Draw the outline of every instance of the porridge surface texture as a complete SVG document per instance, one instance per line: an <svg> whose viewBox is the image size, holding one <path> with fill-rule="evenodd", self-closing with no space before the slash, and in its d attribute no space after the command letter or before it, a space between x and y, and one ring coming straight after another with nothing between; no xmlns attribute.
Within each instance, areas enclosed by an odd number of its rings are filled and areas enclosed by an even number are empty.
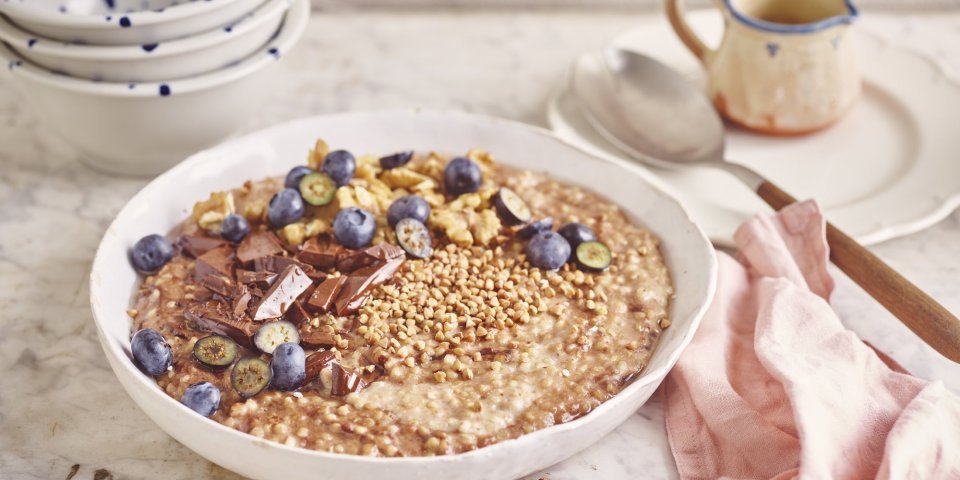
<svg viewBox="0 0 960 480"><path fill-rule="evenodd" d="M424 178L389 181L404 172L380 171L365 157L358 158L358 175L349 186L338 189L336 202L324 207L310 207L303 221L277 232L291 258L312 238L329 239L329 225L336 210L355 202L379 216L376 242L396 242L383 218L389 202L403 194L419 193L434 206L428 225L434 236L434 251L427 259L407 258L389 280L371 290L363 306L350 315L310 314L299 323L300 335L329 337L329 345L305 349L308 356L324 350L335 362L324 362L298 392L266 390L250 398L242 398L231 385L230 369L215 371L198 364L192 352L195 341L211 333L184 316L185 309L216 296L201 282L195 258L180 252L160 272L146 278L133 305L134 329L154 328L166 338L174 353L173 367L156 379L161 389L177 399L190 384L209 380L222 391L222 401L212 419L237 430L292 446L342 453L384 456L411 456L449 454L475 449L582 416L621 390L645 368L663 329L669 326L669 303L674 291L656 236L630 222L618 206L596 194L542 175L495 164L482 154L470 152L484 167L484 187L476 194L450 199L436 193L443 159L435 155L419 158L403 169ZM557 271L544 271L525 261L524 240L516 236L517 227L508 227L490 217L489 192L507 186L525 200L537 219L552 215L556 226L575 221L588 225L612 253L611 266L604 272L584 272L569 263ZM264 179L230 191L229 208L251 219L254 230L267 230L262 220L267 200L284 185L282 179ZM215 195L172 235L205 235L219 206ZM345 369L364 379L361 390L337 393L335 377ZM243 346L244 356L270 357ZM334 267L319 274L329 277L342 275ZM385 188L375 180L387 177Z"/></svg>

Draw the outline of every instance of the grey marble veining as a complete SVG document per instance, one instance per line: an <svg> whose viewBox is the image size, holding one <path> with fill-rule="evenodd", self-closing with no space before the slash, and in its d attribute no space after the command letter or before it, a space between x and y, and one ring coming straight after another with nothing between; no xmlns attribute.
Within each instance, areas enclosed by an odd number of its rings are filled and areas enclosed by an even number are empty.
<svg viewBox="0 0 960 480"><path fill-rule="evenodd" d="M146 181L114 177L84 168L73 151L39 123L7 85L0 86L0 479L65 479L77 464L75 479L233 479L237 476L209 463L177 443L152 424L122 391L100 351L87 302L87 274L98 240L115 213ZM274 100L246 124L246 131L305 115L347 110L421 106L482 112L542 125L545 100L577 52L597 46L638 20L637 14L619 11L493 11L421 12L316 12L303 43L281 63L285 79L275 87ZM529 478L557 480L592 479L674 478L676 474L666 442L660 397L656 395L634 417L594 447ZM921 377L944 380L953 391L960 391L960 367L940 358L848 281L841 278L832 301L848 326ZM877 246L875 251L955 311L960 311L960 215L956 214L926 231ZM864 25L935 55L960 73L960 14L866 18Z"/></svg>

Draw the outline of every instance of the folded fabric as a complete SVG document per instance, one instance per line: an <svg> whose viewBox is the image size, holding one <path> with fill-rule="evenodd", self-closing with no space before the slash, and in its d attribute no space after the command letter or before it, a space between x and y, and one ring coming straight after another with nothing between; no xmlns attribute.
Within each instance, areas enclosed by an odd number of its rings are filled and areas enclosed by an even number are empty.
<svg viewBox="0 0 960 480"><path fill-rule="evenodd" d="M735 236L738 259L720 252L718 290L697 334L664 383L668 439L682 479L748 478L863 479L960 478L960 399L941 384L914 378L889 359L877 353L841 324L828 302L834 283L827 270L828 252L824 234L824 219L815 201L795 204L771 216L757 216L740 227Z"/></svg>

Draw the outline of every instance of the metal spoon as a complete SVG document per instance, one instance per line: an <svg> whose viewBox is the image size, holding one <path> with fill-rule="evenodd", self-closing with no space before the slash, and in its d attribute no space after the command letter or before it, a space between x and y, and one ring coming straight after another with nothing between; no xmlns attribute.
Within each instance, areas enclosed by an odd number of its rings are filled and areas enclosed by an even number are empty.
<svg viewBox="0 0 960 480"><path fill-rule="evenodd" d="M588 121L600 134L635 160L661 168L708 167L722 169L736 176L777 211L796 202L794 198L750 168L725 160L724 125L708 98L697 88L674 70L644 55L616 48L610 48L601 52L585 54L576 62L571 80L573 94ZM826 234L832 262L930 346L947 358L960 363L960 320L929 296L855 241L828 222Z"/></svg>

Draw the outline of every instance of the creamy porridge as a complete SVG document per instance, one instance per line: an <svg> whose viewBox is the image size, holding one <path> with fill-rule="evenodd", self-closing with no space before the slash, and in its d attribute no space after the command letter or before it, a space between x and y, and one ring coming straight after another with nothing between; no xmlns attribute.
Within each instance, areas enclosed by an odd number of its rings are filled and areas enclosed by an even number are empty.
<svg viewBox="0 0 960 480"><path fill-rule="evenodd" d="M308 165L284 177L252 181L230 192L217 192L196 204L192 216L168 237L139 242L130 255L135 266L147 275L132 307L135 361L166 393L213 420L252 435L303 448L375 456L414 456L449 454L471 450L582 416L621 390L643 371L669 318L672 283L656 237L630 222L618 206L595 194L536 173L497 165L489 154L475 150L453 161L436 154L400 153L381 158L329 151L321 140L311 152Z"/></svg>

